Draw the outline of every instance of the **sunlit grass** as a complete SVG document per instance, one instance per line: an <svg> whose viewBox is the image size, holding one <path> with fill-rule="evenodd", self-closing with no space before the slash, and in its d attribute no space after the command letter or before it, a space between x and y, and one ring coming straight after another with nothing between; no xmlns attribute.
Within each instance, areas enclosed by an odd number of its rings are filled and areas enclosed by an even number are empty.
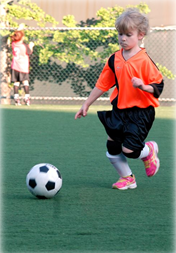
<svg viewBox="0 0 176 253"><path fill-rule="evenodd" d="M1 108L5 109L24 110L33 110L50 111L54 111L71 112L75 112L75 113L80 109L82 105L81 104L79 105L32 105L29 107L23 105L19 107L15 107L14 105L1 105ZM176 108L175 106L169 107L159 106L161 107L156 108L156 117L159 118L165 118L176 119ZM111 105L91 105L89 109L89 113L95 113L100 110L111 110Z"/></svg>

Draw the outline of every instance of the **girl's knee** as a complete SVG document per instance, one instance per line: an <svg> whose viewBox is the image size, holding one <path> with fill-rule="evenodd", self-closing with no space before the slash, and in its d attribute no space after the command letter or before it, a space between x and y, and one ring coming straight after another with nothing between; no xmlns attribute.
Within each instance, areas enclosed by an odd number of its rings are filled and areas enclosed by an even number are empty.
<svg viewBox="0 0 176 253"><path fill-rule="evenodd" d="M19 87L20 83L21 82L14 82L14 87Z"/></svg>
<svg viewBox="0 0 176 253"><path fill-rule="evenodd" d="M22 82L24 86L29 86L29 84L28 80L26 80Z"/></svg>
<svg viewBox="0 0 176 253"><path fill-rule="evenodd" d="M106 145L108 152L110 155L117 155L121 153L122 152L121 143L116 142L108 139Z"/></svg>
<svg viewBox="0 0 176 253"><path fill-rule="evenodd" d="M123 154L128 158L132 158L135 159L139 157L141 152L141 150L135 150L135 151L128 149L124 147L122 149Z"/></svg>

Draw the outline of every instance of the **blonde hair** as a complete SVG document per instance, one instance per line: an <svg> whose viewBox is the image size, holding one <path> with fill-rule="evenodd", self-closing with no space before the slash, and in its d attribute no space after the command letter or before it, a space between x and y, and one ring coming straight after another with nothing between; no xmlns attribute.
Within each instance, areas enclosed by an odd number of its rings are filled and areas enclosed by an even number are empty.
<svg viewBox="0 0 176 253"><path fill-rule="evenodd" d="M21 41L21 40L24 36L24 32L22 31L16 31L10 36L13 43L15 41L16 42Z"/></svg>
<svg viewBox="0 0 176 253"><path fill-rule="evenodd" d="M118 17L115 23L115 26L118 32L121 33L127 33L131 31L132 30L138 30L138 33L143 33L141 34L147 35L147 34L149 30L149 23L148 19L144 14L140 13L138 9L134 8L129 8Z"/></svg>

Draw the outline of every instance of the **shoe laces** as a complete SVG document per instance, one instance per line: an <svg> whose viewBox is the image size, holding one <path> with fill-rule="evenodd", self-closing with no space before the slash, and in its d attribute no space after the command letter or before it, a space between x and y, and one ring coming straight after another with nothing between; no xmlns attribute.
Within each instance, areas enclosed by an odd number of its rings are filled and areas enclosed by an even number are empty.
<svg viewBox="0 0 176 253"><path fill-rule="evenodd" d="M121 178L117 181L119 182L130 181L127 179L131 178L135 179L134 178L133 176L128 176L126 177L119 177Z"/></svg>

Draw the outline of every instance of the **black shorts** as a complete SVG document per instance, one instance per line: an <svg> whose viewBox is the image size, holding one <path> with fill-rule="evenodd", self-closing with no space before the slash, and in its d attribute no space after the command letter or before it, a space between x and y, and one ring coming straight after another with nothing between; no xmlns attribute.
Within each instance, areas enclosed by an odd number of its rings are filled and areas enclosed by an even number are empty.
<svg viewBox="0 0 176 253"><path fill-rule="evenodd" d="M125 147L133 151L142 150L145 144L144 140L145 140L151 128L155 118L155 111L154 107L151 106L147 108L140 108L136 107L125 109L121 109L115 108L114 107L112 111L98 111L98 116L101 122L104 126L107 133L110 138L119 143Z"/></svg>
<svg viewBox="0 0 176 253"><path fill-rule="evenodd" d="M11 81L12 83L17 82L22 82L28 80L29 82L29 73L25 73L17 71L13 69L11 69Z"/></svg>

